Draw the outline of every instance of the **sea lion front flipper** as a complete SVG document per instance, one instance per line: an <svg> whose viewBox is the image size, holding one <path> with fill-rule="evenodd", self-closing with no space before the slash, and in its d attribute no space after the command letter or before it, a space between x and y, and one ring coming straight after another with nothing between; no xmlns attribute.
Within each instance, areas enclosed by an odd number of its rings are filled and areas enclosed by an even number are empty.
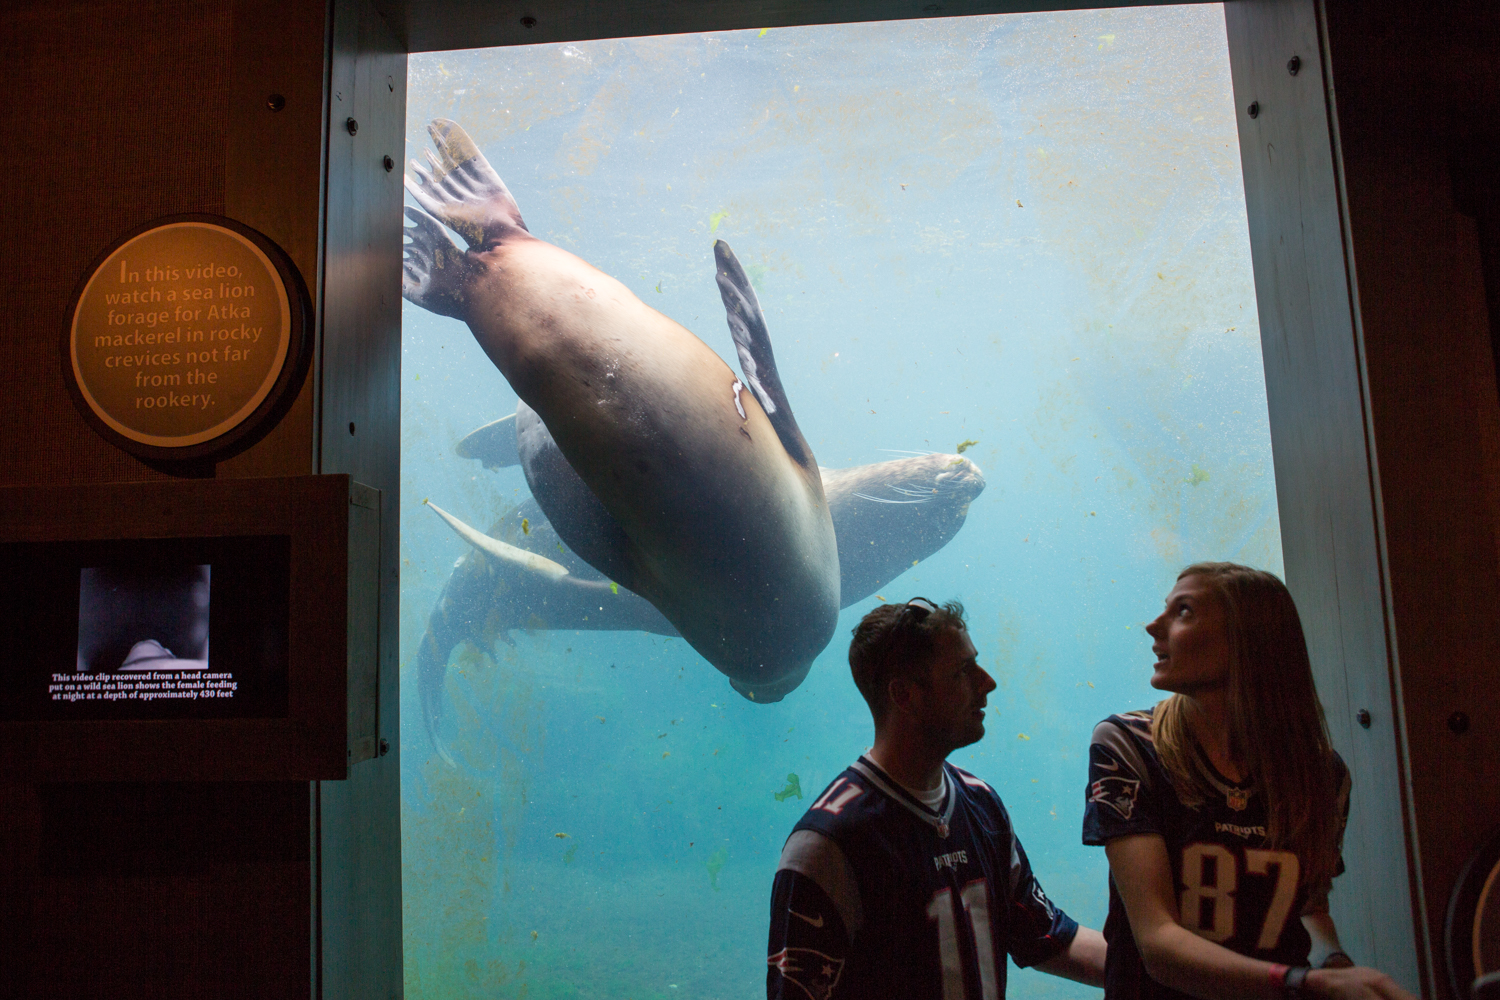
<svg viewBox="0 0 1500 1000"><path fill-rule="evenodd" d="M516 434L516 415L513 413L473 430L456 444L455 452L459 457L480 460L485 468L491 470L520 465Z"/></svg>
<svg viewBox="0 0 1500 1000"><path fill-rule="evenodd" d="M791 411L777 369L766 323L749 279L727 243L721 240L715 242L716 278L726 310L728 325L736 347L744 377L768 417L788 455L810 473L817 474L816 463Z"/></svg>
<svg viewBox="0 0 1500 1000"><path fill-rule="evenodd" d="M515 200L502 180L464 130L452 120L436 119L427 128L437 153L428 152L429 168L412 161L411 165L416 181L409 175L404 178L405 187L422 208L458 233L471 248L500 240L508 229L527 230Z"/></svg>

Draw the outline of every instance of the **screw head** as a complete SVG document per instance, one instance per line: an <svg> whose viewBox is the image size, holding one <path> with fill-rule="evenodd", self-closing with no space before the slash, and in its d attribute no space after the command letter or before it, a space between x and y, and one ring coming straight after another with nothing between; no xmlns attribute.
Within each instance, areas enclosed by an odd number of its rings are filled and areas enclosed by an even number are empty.
<svg viewBox="0 0 1500 1000"><path fill-rule="evenodd" d="M1356 720L1361 727L1365 729L1370 729L1372 722L1371 714L1368 709L1360 709L1357 713Z"/></svg>
<svg viewBox="0 0 1500 1000"><path fill-rule="evenodd" d="M393 171L395 163L392 157L388 155L383 157L382 163L385 171L389 173Z"/></svg>
<svg viewBox="0 0 1500 1000"><path fill-rule="evenodd" d="M530 29L535 27L537 23L537 19L533 16L527 15L520 18L520 24L525 28Z"/></svg>
<svg viewBox="0 0 1500 1000"><path fill-rule="evenodd" d="M1467 732L1470 726L1470 721L1467 713L1460 710L1452 713L1447 720L1447 725L1451 732L1457 735Z"/></svg>
<svg viewBox="0 0 1500 1000"><path fill-rule="evenodd" d="M281 93L271 93L266 100L266 106L273 113L282 111L286 105L286 99Z"/></svg>
<svg viewBox="0 0 1500 1000"><path fill-rule="evenodd" d="M352 137L357 134L359 126L358 122L353 118L351 117L346 119L345 128Z"/></svg>
<svg viewBox="0 0 1500 1000"><path fill-rule="evenodd" d="M1287 69L1290 75L1295 76L1299 73L1301 66L1301 60L1299 56L1295 55L1288 60Z"/></svg>
<svg viewBox="0 0 1500 1000"><path fill-rule="evenodd" d="M1258 117L1260 110L1260 106L1257 100L1248 106L1247 111L1248 116L1253 119Z"/></svg>

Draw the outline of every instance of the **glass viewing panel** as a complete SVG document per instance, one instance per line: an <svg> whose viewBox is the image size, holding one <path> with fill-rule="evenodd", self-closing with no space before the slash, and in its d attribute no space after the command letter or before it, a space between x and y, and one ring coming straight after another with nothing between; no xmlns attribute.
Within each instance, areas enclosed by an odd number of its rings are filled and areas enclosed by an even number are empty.
<svg viewBox="0 0 1500 1000"><path fill-rule="evenodd" d="M1183 564L1211 557L1282 570L1258 326L1222 8L1201 5L754 30L426 54L410 59L408 157L425 163L428 121L451 118L469 133L510 189L532 234L579 256L703 339L743 379L715 278L714 241L725 240L743 266L763 309L785 393L819 465L831 470L906 461L860 474L835 503L841 562L876 583L844 592L836 631L802 683L779 701L751 700L681 638L639 629L649 616L619 610L633 596L602 579L587 603L547 597L545 565L481 555L435 511L596 580L532 501L509 422L461 442L475 429L515 413L518 397L464 324L405 303L403 338L402 639L404 932L408 997L746 998L764 994L769 893L781 844L812 799L872 741L871 719L846 667L850 630L873 605L918 595L964 602L981 662L996 678L985 739L950 758L997 787L1050 897L1084 924L1100 927L1108 905L1104 854L1079 843L1090 730L1106 714L1152 705L1148 622ZM1011 974L1011 995L1088 996L1093 990L1030 971Z"/></svg>

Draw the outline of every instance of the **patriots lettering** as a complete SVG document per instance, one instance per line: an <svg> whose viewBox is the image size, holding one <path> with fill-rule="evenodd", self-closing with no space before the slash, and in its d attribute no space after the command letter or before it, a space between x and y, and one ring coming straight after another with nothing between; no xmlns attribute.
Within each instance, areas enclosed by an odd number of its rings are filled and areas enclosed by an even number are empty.
<svg viewBox="0 0 1500 1000"><path fill-rule="evenodd" d="M959 864L967 864L969 860L966 851L961 850L932 857L934 868L940 870L945 867L956 870Z"/></svg>

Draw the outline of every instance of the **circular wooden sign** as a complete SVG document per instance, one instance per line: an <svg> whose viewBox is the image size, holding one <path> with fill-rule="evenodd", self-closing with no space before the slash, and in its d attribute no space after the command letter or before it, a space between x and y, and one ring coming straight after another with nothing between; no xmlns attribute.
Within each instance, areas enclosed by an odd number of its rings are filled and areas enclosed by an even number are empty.
<svg viewBox="0 0 1500 1000"><path fill-rule="evenodd" d="M97 259L75 290L63 360L75 402L94 428L119 447L145 458L167 461L225 457L252 444L279 420L300 388L310 355L308 294L294 265L269 238L230 219L207 215L182 215L156 220L120 238Z"/></svg>

